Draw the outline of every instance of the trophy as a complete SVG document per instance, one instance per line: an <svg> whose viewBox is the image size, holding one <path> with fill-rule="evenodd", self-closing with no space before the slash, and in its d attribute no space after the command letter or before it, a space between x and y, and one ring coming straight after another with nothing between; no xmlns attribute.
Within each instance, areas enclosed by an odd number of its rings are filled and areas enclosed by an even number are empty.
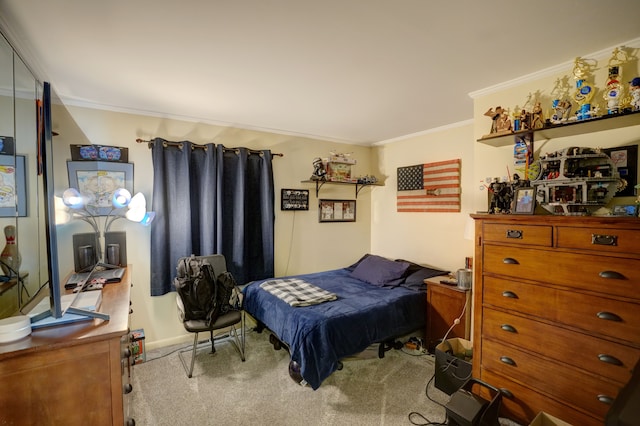
<svg viewBox="0 0 640 426"><path fill-rule="evenodd" d="M620 105L623 94L623 87L619 79L621 72L621 65L627 62L628 58L625 51L620 48L615 48L608 63L608 73L607 82L603 93L603 97L606 102L607 108L607 114L616 114L621 112Z"/></svg>
<svg viewBox="0 0 640 426"><path fill-rule="evenodd" d="M578 106L576 113L577 120L586 120L594 117L595 115L591 108L591 100L594 94L594 89L587 79L593 66L590 63L580 57L576 58L574 63L573 74L576 80L576 89L573 95L573 98L576 102Z"/></svg>

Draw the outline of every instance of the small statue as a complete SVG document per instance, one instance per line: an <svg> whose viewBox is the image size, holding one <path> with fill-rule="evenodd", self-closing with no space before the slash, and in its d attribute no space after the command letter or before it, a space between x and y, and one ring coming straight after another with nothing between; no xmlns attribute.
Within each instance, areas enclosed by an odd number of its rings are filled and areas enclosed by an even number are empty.
<svg viewBox="0 0 640 426"><path fill-rule="evenodd" d="M634 77L629 83L629 92L631 96L631 107L632 111L640 111L640 77Z"/></svg>
<svg viewBox="0 0 640 426"><path fill-rule="evenodd" d="M507 134L512 132L511 121L508 114L501 106L497 106L495 111L491 107L484 115L492 118L492 124L490 132L490 135L495 134Z"/></svg>
<svg viewBox="0 0 640 426"><path fill-rule="evenodd" d="M324 166L324 164L321 158L320 157L316 157L313 161L313 165L314 169L312 176L310 178L311 180L324 181L326 180L326 176L327 172Z"/></svg>
<svg viewBox="0 0 640 426"><path fill-rule="evenodd" d="M531 129L540 129L544 127L544 121L542 109L541 104L540 102L536 102L533 109L531 116Z"/></svg>

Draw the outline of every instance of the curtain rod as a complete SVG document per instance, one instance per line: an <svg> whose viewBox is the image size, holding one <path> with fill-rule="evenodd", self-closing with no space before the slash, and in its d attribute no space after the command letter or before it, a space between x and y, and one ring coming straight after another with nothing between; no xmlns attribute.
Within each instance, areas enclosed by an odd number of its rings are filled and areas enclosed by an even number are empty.
<svg viewBox="0 0 640 426"><path fill-rule="evenodd" d="M182 143L180 142L164 141L165 146L170 145L168 146L173 146L182 147ZM151 140L144 140L138 137L136 140L137 143L148 143L150 148L155 141ZM192 143L192 148L196 148L207 149L206 145L203 145ZM248 149L249 153L254 154L261 154L261 151L257 150ZM283 157L285 155L281 153L271 153L272 157L273 156ZM236 151L238 148L224 148L225 151Z"/></svg>

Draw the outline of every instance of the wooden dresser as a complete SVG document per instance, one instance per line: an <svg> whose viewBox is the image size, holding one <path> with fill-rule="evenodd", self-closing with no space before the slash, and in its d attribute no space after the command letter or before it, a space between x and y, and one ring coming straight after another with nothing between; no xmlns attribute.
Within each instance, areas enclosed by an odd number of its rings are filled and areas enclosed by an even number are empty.
<svg viewBox="0 0 640 426"><path fill-rule="evenodd" d="M0 424L15 425L114 425L133 424L133 420L128 417L127 396L131 391L131 363L129 359L130 266L121 283L104 285L100 312L110 314L110 321L92 320L34 330L31 335L17 341L0 345Z"/></svg>
<svg viewBox="0 0 640 426"><path fill-rule="evenodd" d="M503 415L528 425L538 411L544 411L576 426L602 425L604 417L620 389L631 378L631 370L640 357L640 218L495 215L471 215L475 220L475 286L474 290L473 375L507 392L508 397L503 398Z"/></svg>

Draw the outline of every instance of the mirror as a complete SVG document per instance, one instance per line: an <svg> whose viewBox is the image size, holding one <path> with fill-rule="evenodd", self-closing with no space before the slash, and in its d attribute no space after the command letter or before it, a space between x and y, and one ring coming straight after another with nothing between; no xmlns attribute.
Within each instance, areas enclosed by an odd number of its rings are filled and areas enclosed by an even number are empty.
<svg viewBox="0 0 640 426"><path fill-rule="evenodd" d="M48 281L48 264L46 248L46 231L45 227L43 177L39 174L38 139L38 102L42 97L42 86L3 35L0 39L0 137L2 141L0 148L0 246L2 251L0 257L0 318L15 315Z"/></svg>

